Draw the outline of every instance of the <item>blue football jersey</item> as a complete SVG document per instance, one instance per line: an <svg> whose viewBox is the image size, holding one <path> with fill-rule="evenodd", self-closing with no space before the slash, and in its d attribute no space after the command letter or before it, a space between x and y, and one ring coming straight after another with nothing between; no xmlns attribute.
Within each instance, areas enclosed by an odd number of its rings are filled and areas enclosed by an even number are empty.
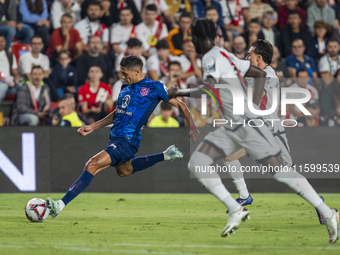
<svg viewBox="0 0 340 255"><path fill-rule="evenodd" d="M145 77L145 78L137 83L126 86L124 82L123 84L118 99L118 103L117 110L110 133L110 143L116 139L124 139L132 144L131 145L138 149L141 139L141 132L155 108L162 99L167 103L170 99L167 95L167 89L164 84L158 81L154 81Z"/></svg>

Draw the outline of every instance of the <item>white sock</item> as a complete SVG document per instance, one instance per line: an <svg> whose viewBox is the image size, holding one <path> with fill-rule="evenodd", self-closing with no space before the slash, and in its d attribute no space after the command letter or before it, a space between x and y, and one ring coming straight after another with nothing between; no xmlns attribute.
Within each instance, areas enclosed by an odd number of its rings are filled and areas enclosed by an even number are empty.
<svg viewBox="0 0 340 255"><path fill-rule="evenodd" d="M58 201L59 205L59 210L62 211L64 209L65 205L63 201L61 200Z"/></svg>
<svg viewBox="0 0 340 255"><path fill-rule="evenodd" d="M230 194L223 184L219 175L215 172L210 173L206 173L195 171L196 166L209 166L214 162L211 158L203 153L196 151L192 154L188 167L191 172L205 188L211 192L215 196L227 207L230 212L238 211L241 207Z"/></svg>
<svg viewBox="0 0 340 255"><path fill-rule="evenodd" d="M247 187L247 186L243 177L243 172L241 172L241 164L238 159L234 161L229 161L231 162L225 161L224 160L224 165L227 166L228 169L233 170L228 172L235 186L239 193L239 197L243 199L244 199L248 198L249 194ZM237 171L234 172L234 169L235 170Z"/></svg>
<svg viewBox="0 0 340 255"><path fill-rule="evenodd" d="M305 177L296 172L291 172L287 173L281 172L277 172L279 173L274 174L274 178L280 182L281 182L285 183L295 191L302 197L317 209L321 213L324 218L329 218L331 217L333 213L332 211L322 200L310 184Z"/></svg>

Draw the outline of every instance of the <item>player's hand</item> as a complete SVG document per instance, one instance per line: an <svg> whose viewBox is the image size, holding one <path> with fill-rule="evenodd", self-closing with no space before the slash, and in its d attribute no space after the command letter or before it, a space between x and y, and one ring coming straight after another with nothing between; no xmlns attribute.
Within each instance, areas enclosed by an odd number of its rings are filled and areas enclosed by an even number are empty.
<svg viewBox="0 0 340 255"><path fill-rule="evenodd" d="M195 143L199 137L200 135L199 131L197 130L199 129L192 129L189 134L189 138Z"/></svg>
<svg viewBox="0 0 340 255"><path fill-rule="evenodd" d="M169 88L168 89L167 94L169 98L173 98L177 97L178 88L177 86L173 86Z"/></svg>
<svg viewBox="0 0 340 255"><path fill-rule="evenodd" d="M77 132L83 136L85 136L89 134L94 131L93 127L91 125L88 125L84 126L78 129Z"/></svg>

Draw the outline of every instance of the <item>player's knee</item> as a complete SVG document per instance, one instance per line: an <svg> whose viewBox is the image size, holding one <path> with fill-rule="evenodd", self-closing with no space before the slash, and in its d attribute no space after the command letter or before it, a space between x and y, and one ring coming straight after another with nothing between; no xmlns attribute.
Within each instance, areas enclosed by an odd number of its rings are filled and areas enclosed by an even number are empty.
<svg viewBox="0 0 340 255"><path fill-rule="evenodd" d="M98 160L94 158L92 158L86 163L85 167L85 171L86 171L92 174L93 175L97 174L99 168L98 165Z"/></svg>
<svg viewBox="0 0 340 255"><path fill-rule="evenodd" d="M131 175L133 172L133 168L131 167L123 167L125 168L116 169L117 175L120 177L125 177Z"/></svg>

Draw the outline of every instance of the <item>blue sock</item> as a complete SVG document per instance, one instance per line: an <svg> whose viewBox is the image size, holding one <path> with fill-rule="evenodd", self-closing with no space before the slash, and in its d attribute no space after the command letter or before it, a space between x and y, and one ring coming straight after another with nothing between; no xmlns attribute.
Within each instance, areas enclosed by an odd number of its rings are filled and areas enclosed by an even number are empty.
<svg viewBox="0 0 340 255"><path fill-rule="evenodd" d="M133 167L133 173L143 170L150 167L159 162L164 161L164 155L163 153L159 153L157 154L144 156L142 157L137 157L133 159L132 159L131 163Z"/></svg>
<svg viewBox="0 0 340 255"><path fill-rule="evenodd" d="M74 182L65 195L61 200L63 201L65 205L66 205L77 196L87 188L91 182L94 176L90 173L84 170L83 172L78 179Z"/></svg>

